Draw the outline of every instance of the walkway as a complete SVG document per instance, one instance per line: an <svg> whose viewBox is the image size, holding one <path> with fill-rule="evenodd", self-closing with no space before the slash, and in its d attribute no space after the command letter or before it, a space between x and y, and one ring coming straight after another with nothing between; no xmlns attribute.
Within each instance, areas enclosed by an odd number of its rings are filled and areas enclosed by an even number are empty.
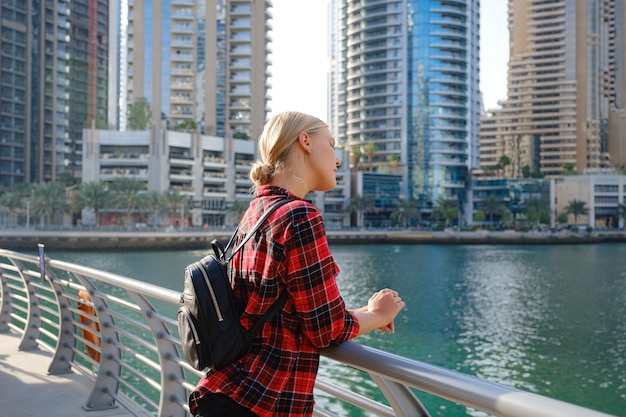
<svg viewBox="0 0 626 417"><path fill-rule="evenodd" d="M0 333L0 417L29 417L42 415L51 416L94 417L119 417L149 415L146 411L135 406L129 401L128 407L133 407L133 412L122 406L113 409L87 412L82 407L90 391L93 382L85 376L75 373L59 375L50 375L46 372L51 361L51 354L40 350L32 351L18 351L18 345L21 337L14 333Z"/></svg>

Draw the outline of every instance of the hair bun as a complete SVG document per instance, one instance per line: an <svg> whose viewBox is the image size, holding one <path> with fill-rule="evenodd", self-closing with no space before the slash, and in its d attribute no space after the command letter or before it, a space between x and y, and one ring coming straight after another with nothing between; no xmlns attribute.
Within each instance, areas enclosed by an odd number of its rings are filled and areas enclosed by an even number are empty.
<svg viewBox="0 0 626 417"><path fill-rule="evenodd" d="M250 171L250 178L257 186L262 185L268 184L271 180L274 173L274 168L271 166L262 162L263 161L256 161L253 165Z"/></svg>

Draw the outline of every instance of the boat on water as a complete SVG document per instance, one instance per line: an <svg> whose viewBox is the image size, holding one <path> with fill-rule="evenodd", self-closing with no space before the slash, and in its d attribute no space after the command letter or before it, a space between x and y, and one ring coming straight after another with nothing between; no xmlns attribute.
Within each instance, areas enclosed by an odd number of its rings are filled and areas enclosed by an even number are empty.
<svg viewBox="0 0 626 417"><path fill-rule="evenodd" d="M26 367L35 366L44 358L48 368L38 370L41 376L32 380L31 392L49 375L80 375L81 391L65 404L65 415L117 415L188 416L187 397L202 374L189 365L182 356L177 329L176 314L181 293L131 278L72 263L49 259L40 246L39 257L0 248L0 333L16 343L0 343L0 370L10 369L7 359L18 350ZM437 396L480 412L503 417L549 416L554 417L607 417L607 414L521 390L351 342L322 351L324 357L338 366L349 367L368 375L381 392L384 402L363 396L340 381L319 377L316 383L316 394L334 399L316 404L315 416L337 416L346 407L366 415L391 416L431 416L418 396L422 393ZM37 402L11 395L11 389L0 390L0 404L18 407L29 415L35 415Z"/></svg>

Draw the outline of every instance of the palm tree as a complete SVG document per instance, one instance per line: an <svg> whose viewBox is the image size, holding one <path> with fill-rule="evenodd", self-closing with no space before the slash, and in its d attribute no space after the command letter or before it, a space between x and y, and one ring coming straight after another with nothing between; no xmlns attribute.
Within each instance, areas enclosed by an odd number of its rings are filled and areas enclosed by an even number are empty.
<svg viewBox="0 0 626 417"><path fill-rule="evenodd" d="M448 199L442 196L438 198L435 208L433 210L433 216L438 219L444 218L444 227L448 227L450 221L458 217L458 201L455 199Z"/></svg>
<svg viewBox="0 0 626 417"><path fill-rule="evenodd" d="M22 194L18 191L9 191L0 196L0 207L5 207L9 209L9 216L11 219L11 225L14 226L16 225L16 211L22 207Z"/></svg>
<svg viewBox="0 0 626 417"><path fill-rule="evenodd" d="M401 223L403 228L406 228L408 223L410 223L410 220L414 218L419 220L421 216L418 206L418 200L397 200L393 203L396 208L391 214L390 218L393 222L397 223Z"/></svg>
<svg viewBox="0 0 626 417"><path fill-rule="evenodd" d="M150 125L150 121L152 116L152 112L149 103L145 97L140 97L133 103L129 104L128 126L130 130L143 130L147 129Z"/></svg>
<svg viewBox="0 0 626 417"><path fill-rule="evenodd" d="M122 177L117 179L110 185L113 193L113 201L126 210L126 218L127 228L131 225L132 214L134 210L140 207L144 204L144 198L141 193L147 187L143 181L137 179L126 177Z"/></svg>
<svg viewBox="0 0 626 417"><path fill-rule="evenodd" d="M68 213L70 209L70 205L64 185L56 181L38 184L35 188L34 195L34 200L32 204L35 215L45 217L46 226L52 224L54 214L58 212Z"/></svg>
<svg viewBox="0 0 626 417"><path fill-rule="evenodd" d="M352 168L355 172L359 170L359 164L361 160L362 154L361 150L359 145L353 145L351 149L351 156Z"/></svg>
<svg viewBox="0 0 626 417"><path fill-rule="evenodd" d="M387 160L391 169L391 170L394 174L396 170L399 165L400 161L400 159L398 155L392 154L387 156Z"/></svg>
<svg viewBox="0 0 626 417"><path fill-rule="evenodd" d="M111 194L106 183L102 181L91 181L82 183L78 193L76 194L77 203L87 208L91 208L94 210L95 218L95 225L100 226L100 210L106 207L109 203Z"/></svg>
<svg viewBox="0 0 626 417"><path fill-rule="evenodd" d="M151 211L153 215L153 226L158 228L159 224L159 209L167 207L167 203L163 194L157 191L151 191L143 195L144 199L145 207Z"/></svg>
<svg viewBox="0 0 626 417"><path fill-rule="evenodd" d="M578 216L583 215L588 215L589 211L586 206L586 202L582 200L575 199L569 201L567 206L565 209L565 213L574 215L574 223L578 225Z"/></svg>
<svg viewBox="0 0 626 417"><path fill-rule="evenodd" d="M171 217L175 217L177 212L181 209L184 210L188 200L188 196L181 194L176 190L169 190L165 192L164 198L165 204L168 210L168 214L173 216ZM180 226L183 227L182 223Z"/></svg>
<svg viewBox="0 0 626 417"><path fill-rule="evenodd" d="M505 167L511 164L511 162L510 158L506 155L502 155L499 160L498 164L497 165L500 172L500 176L503 177L504 173Z"/></svg>
<svg viewBox="0 0 626 417"><path fill-rule="evenodd" d="M364 225L364 213L371 212L375 211L375 207L372 199L366 196L356 195L350 199L348 207L348 211L351 213L357 213L357 226L362 228Z"/></svg>
<svg viewBox="0 0 626 417"><path fill-rule="evenodd" d="M493 227L493 218L494 214L500 213L504 207L501 199L500 199L493 194L490 194L483 202L482 206L484 212L490 217L490 223Z"/></svg>
<svg viewBox="0 0 626 417"><path fill-rule="evenodd" d="M369 166L369 170L373 172L373 161L375 156L377 152L377 145L373 142L369 142L365 145L364 149L364 153L366 156L368 160Z"/></svg>

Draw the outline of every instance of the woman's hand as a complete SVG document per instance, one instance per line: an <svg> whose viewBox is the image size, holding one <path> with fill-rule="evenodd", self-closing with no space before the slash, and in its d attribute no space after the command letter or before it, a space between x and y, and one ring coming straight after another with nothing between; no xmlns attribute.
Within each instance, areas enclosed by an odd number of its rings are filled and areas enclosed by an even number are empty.
<svg viewBox="0 0 626 417"><path fill-rule="evenodd" d="M367 333L378 328L382 333L393 333L395 329L394 320L400 310L405 307L405 303L398 294L397 292L390 289L384 289L373 294L369 300L367 306L353 312L359 322L360 328L359 335Z"/></svg>

